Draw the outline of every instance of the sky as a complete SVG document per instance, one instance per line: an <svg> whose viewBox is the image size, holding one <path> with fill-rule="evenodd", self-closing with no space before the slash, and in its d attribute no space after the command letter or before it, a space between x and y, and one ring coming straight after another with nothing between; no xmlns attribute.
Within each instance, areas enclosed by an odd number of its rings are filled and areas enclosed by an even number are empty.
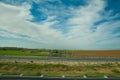
<svg viewBox="0 0 120 80"><path fill-rule="evenodd" d="M14 47L35 48L56 49L60 49L89 50L120 50L120 0L0 0L0 47Z"/></svg>

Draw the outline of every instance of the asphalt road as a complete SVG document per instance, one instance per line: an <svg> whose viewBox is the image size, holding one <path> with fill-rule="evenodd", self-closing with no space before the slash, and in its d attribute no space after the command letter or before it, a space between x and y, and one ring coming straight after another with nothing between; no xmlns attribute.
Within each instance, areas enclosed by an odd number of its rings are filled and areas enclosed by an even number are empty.
<svg viewBox="0 0 120 80"><path fill-rule="evenodd" d="M89 77L85 76L81 77L64 77L66 76L62 77L64 76L59 77L61 76L56 77L50 76L30 76L16 75L0 75L0 80L120 80L120 77Z"/></svg>
<svg viewBox="0 0 120 80"><path fill-rule="evenodd" d="M22 60L35 61L49 61L47 62L52 61L56 62L63 61L68 61L68 62L72 61L79 62L120 62L120 58L43 58L33 57L19 56L0 56L0 60L17 60L15 61L19 60L17 61Z"/></svg>

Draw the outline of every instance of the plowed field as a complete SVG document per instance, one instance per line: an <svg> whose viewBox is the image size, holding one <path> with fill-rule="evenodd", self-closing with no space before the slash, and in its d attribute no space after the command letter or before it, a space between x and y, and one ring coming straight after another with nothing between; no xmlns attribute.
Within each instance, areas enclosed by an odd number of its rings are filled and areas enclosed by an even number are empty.
<svg viewBox="0 0 120 80"><path fill-rule="evenodd" d="M72 51L70 52L74 55L72 56L79 57L120 57L120 50L85 50L87 51L83 50L74 50L76 51Z"/></svg>

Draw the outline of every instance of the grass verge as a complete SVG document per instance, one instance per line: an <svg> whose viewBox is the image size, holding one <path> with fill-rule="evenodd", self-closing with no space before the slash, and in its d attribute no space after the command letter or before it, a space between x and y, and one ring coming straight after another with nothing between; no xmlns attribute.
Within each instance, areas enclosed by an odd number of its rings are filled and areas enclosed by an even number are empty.
<svg viewBox="0 0 120 80"><path fill-rule="evenodd" d="M0 62L0 73L3 74L17 74L32 75L41 75L41 74L49 76L59 76L63 75L68 76L81 76L85 75L92 76L101 76L105 75L116 76L120 76L120 63L112 63L96 64L81 64L83 63L75 65L60 64L44 63L24 63L20 62L14 63L16 62Z"/></svg>

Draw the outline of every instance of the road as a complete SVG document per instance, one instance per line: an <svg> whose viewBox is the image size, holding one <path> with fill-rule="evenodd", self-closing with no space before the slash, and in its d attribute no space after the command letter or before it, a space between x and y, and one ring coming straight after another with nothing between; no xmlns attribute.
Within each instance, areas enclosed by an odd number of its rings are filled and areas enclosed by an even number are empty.
<svg viewBox="0 0 120 80"><path fill-rule="evenodd" d="M81 77L64 77L66 76L62 77L64 76L59 77L61 76L56 77L50 76L25 76L21 75L23 76L19 75L0 75L0 80L120 80L120 77L89 77L85 76Z"/></svg>
<svg viewBox="0 0 120 80"><path fill-rule="evenodd" d="M0 75L0 80L120 80L120 77L89 77L85 76L81 77L64 77L66 76L62 77L64 76L59 77L61 76L56 77L52 76L25 76L21 75L23 76L19 75Z"/></svg>
<svg viewBox="0 0 120 80"><path fill-rule="evenodd" d="M14 60L18 61L21 60L34 61L49 61L47 62L52 61L57 62L62 61L66 61L71 62L69 61L82 62L120 62L120 58L43 58L33 57L19 56L0 56L0 60Z"/></svg>

